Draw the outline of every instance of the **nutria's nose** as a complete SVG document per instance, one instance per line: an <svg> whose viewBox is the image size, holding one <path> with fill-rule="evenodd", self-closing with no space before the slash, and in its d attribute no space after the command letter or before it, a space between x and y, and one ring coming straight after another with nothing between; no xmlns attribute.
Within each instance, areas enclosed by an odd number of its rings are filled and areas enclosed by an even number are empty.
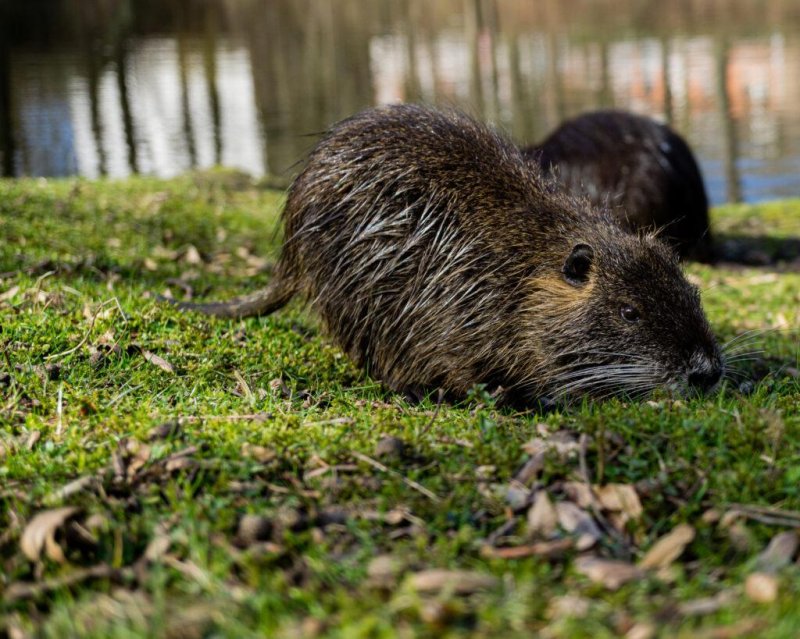
<svg viewBox="0 0 800 639"><path fill-rule="evenodd" d="M713 388L721 378L722 372L722 366L717 358L711 359L702 355L696 355L692 358L688 372L688 383L691 388L702 392L706 392Z"/></svg>

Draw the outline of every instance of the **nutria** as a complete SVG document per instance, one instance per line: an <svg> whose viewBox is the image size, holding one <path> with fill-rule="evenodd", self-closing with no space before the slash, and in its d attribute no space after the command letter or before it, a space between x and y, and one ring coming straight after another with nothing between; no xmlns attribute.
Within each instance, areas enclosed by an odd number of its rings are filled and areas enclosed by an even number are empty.
<svg viewBox="0 0 800 639"><path fill-rule="evenodd" d="M601 110L584 114L565 122L541 143L523 149L525 156L536 162L570 192L587 196L596 205L610 208L633 229L660 230L662 237L672 244L683 257L704 261L712 258L707 197L699 167L688 145L681 136L668 126L647 117L619 110Z"/></svg>
<svg viewBox="0 0 800 639"><path fill-rule="evenodd" d="M263 291L229 302L180 306L219 316L238 317L269 314L300 294L320 313L332 338L360 365L390 388L416 397L437 388L461 398L478 383L504 392L516 404L546 397L624 393L639 395L663 385L681 393L714 388L723 372L722 356L700 306L697 290L687 282L672 251L652 234L627 232L609 216L586 213L587 202L562 193L523 157L518 148L484 125L460 113L410 105L397 105L365 111L334 126L312 152L305 168L290 187L282 216L285 239L272 281Z"/></svg>

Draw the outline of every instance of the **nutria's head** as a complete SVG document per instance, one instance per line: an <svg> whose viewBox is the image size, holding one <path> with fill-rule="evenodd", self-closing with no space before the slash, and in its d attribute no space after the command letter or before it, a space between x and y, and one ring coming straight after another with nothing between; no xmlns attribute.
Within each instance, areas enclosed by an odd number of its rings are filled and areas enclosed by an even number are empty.
<svg viewBox="0 0 800 639"><path fill-rule="evenodd" d="M714 390L723 374L725 361L702 309L698 290L682 274L677 258L668 247L652 235L621 233L611 226L591 225L584 236L569 237L551 252L548 268L540 269L530 278L532 313L547 318L548 330L534 332L550 368L546 392L556 396L628 394L639 397L660 386L684 396Z"/></svg>

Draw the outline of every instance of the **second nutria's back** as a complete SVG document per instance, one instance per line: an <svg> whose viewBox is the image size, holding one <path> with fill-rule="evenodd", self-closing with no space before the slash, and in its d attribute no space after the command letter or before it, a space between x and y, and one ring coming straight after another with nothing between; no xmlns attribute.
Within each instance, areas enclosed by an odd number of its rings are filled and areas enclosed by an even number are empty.
<svg viewBox="0 0 800 639"><path fill-rule="evenodd" d="M713 387L721 373L721 357L692 286L686 282L671 251L652 236L631 234L600 213L587 214L588 202L561 194L510 142L463 114L405 104L369 110L337 124L310 154L306 167L291 186L284 211L284 244L273 282L266 290L243 300L200 306L199 310L232 317L272 312L298 292L310 300L338 344L367 371L393 389L415 393L441 388L458 397L477 384L500 386L522 400L546 394L603 394L625 390L639 394L662 384L680 389Z"/></svg>
<svg viewBox="0 0 800 639"><path fill-rule="evenodd" d="M645 116L617 110L601 110L583 114L563 123L541 143L524 149L526 156L536 162L570 192L588 197L596 205L609 207L633 229L662 229L662 236L674 245L683 256L703 260L711 259L711 243L708 212L708 200L699 167L688 145L681 136L669 127Z"/></svg>

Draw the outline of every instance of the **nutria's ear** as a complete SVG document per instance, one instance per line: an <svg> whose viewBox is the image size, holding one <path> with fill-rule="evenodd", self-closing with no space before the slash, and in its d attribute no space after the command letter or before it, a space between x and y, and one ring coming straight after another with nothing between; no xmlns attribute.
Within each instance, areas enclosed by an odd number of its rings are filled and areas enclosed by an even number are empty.
<svg viewBox="0 0 800 639"><path fill-rule="evenodd" d="M562 272L566 281L575 286L580 286L588 282L594 254L592 247L585 244L578 244L573 247L562 268Z"/></svg>

